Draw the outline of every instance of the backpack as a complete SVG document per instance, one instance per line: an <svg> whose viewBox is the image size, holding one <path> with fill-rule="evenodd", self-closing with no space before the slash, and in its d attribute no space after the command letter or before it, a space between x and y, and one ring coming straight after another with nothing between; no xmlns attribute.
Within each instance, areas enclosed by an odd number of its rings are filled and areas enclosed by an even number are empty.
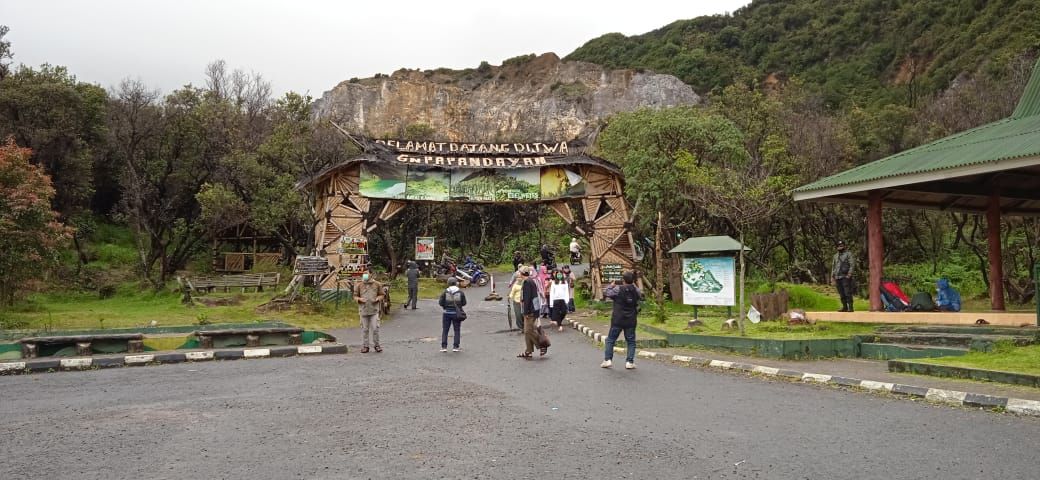
<svg viewBox="0 0 1040 480"><path fill-rule="evenodd" d="M886 310L891 311L904 311L910 309L910 300L895 282L885 280L881 284L880 291L881 297L886 306Z"/></svg>
<svg viewBox="0 0 1040 480"><path fill-rule="evenodd" d="M456 312L456 317L459 321L463 321L467 319L467 315L462 306L458 304L462 299L462 294L461 290L452 293L445 290L444 294L445 298L445 303L453 305Z"/></svg>
<svg viewBox="0 0 1040 480"><path fill-rule="evenodd" d="M917 292L912 298L910 303L911 305L911 310L916 311L935 311L935 305L930 294L927 292Z"/></svg>

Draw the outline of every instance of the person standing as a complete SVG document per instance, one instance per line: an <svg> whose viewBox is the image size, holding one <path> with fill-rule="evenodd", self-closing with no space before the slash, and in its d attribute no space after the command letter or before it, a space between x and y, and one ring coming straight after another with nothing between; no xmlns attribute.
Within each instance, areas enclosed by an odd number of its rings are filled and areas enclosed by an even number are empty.
<svg viewBox="0 0 1040 480"><path fill-rule="evenodd" d="M568 312L569 294L570 289L562 271L556 271L550 287L551 320L558 326L558 331L564 331L563 323Z"/></svg>
<svg viewBox="0 0 1040 480"><path fill-rule="evenodd" d="M522 265L524 261L523 257L520 251L518 250L514 252L513 259L514 272L518 271Z"/></svg>
<svg viewBox="0 0 1040 480"><path fill-rule="evenodd" d="M511 282L508 296L509 308L508 313L515 322L517 329L524 331L524 324L522 302L522 291L524 280L527 278L522 276L522 270L515 273L516 278Z"/></svg>
<svg viewBox="0 0 1040 480"><path fill-rule="evenodd" d="M539 297L538 310L539 318L548 318L550 310L549 293L550 278L547 264L543 263L538 269L537 273L534 278L538 287Z"/></svg>
<svg viewBox="0 0 1040 480"><path fill-rule="evenodd" d="M539 288L536 280L532 277L530 267L524 267L521 271L521 298L523 321L523 328L525 344L525 350L521 354L517 355L518 358L531 359L538 337L535 328L535 323L538 316L538 311L535 306L535 302L539 297Z"/></svg>
<svg viewBox="0 0 1040 480"><path fill-rule="evenodd" d="M623 284L617 281L605 289L604 296L612 300L613 304L610 329L605 343L604 360L600 366L604 368L611 368L614 349L618 337L623 331L626 344L626 369L634 369L637 318L639 309L639 303L642 298L642 294L634 284L635 278L635 272L627 271L622 274Z"/></svg>
<svg viewBox="0 0 1040 480"><path fill-rule="evenodd" d="M837 253L834 255L832 263L832 278L835 283L842 304L842 308L838 312L853 312L853 276L855 264L855 260L851 252L846 250L846 246L844 241L838 241L836 245Z"/></svg>
<svg viewBox="0 0 1040 480"><path fill-rule="evenodd" d="M380 306L384 298L382 285L370 277L370 273L363 273L361 282L356 283L354 289L354 296L359 305L359 312L363 338L361 353L369 353L369 336L377 354L383 351L379 339Z"/></svg>
<svg viewBox="0 0 1040 480"><path fill-rule="evenodd" d="M576 310L575 303L575 293L576 277L569 265L565 265L561 268L567 283L568 283L569 291L568 312L573 314Z"/></svg>
<svg viewBox="0 0 1040 480"><path fill-rule="evenodd" d="M408 300L404 303L404 308L408 308L410 304L412 310L417 309L417 300L419 276L420 274L416 263L410 261L406 273L408 292Z"/></svg>
<svg viewBox="0 0 1040 480"><path fill-rule="evenodd" d="M458 314L462 307L466 306L466 299L465 295L457 285L457 279L453 278L449 278L447 282L448 286L441 295L438 301L443 310L442 321L441 352L447 352L447 347L449 328L454 328L453 352L460 352L460 338L461 320Z"/></svg>

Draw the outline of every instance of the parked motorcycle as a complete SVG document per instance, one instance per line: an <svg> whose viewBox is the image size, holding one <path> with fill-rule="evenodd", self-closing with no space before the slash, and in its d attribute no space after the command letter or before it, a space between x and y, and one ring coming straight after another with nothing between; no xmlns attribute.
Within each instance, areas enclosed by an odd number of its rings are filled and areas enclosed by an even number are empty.
<svg viewBox="0 0 1040 480"><path fill-rule="evenodd" d="M479 268L468 269L462 268L463 269L456 269L455 276L461 280L465 280L470 284L474 284L481 287L487 285L490 281L490 275Z"/></svg>

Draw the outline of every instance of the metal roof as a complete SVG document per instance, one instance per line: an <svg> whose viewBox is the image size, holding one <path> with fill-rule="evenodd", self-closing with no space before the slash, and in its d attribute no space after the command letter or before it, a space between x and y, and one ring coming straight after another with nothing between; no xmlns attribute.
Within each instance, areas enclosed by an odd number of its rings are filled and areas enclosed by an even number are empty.
<svg viewBox="0 0 1040 480"><path fill-rule="evenodd" d="M793 193L796 201L808 200L862 203L866 201L865 193L872 190L911 191L915 194L884 200L887 205L904 206L915 208L933 208L972 211L985 210L985 202L959 202L952 197L984 197L996 192L1003 196L1008 190L1014 193L1006 197L1018 201L1003 206L1020 210L1008 212L1033 215L1040 214L1040 183L1036 180L1040 159L1040 61L1038 61L1016 109L1011 117L949 136L825 178L796 189Z"/></svg>
<svg viewBox="0 0 1040 480"><path fill-rule="evenodd" d="M735 252L740 250L740 242L728 236L706 236L702 237L696 237L687 239L668 252L669 254L678 253L695 253L718 252ZM745 244L744 251L752 251Z"/></svg>

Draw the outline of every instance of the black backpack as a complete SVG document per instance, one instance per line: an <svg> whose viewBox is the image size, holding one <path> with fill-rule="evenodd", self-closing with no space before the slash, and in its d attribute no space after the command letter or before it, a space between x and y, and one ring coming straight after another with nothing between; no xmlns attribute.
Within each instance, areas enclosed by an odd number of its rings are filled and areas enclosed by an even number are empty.
<svg viewBox="0 0 1040 480"><path fill-rule="evenodd" d="M910 306L912 311L934 311L936 307L931 296L928 292L917 292L911 299Z"/></svg>

